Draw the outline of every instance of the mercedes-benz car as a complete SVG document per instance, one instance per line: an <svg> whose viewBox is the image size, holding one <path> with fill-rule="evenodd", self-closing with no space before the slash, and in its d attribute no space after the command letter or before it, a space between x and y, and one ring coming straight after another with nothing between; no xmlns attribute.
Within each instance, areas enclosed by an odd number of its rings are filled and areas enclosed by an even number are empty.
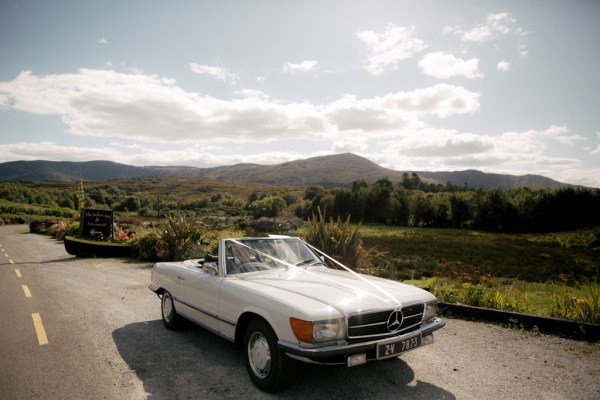
<svg viewBox="0 0 600 400"><path fill-rule="evenodd" d="M397 357L403 353L433 343L433 332L444 326L444 321L436 316L436 299L431 293L413 286L356 272L297 237L272 236L266 237L220 239L217 254L179 262L157 262L153 268L149 287L161 300L162 321L167 329L176 329L183 317L229 340L242 345L246 367L252 381L262 390L272 392L284 388L291 377L290 359L313 363L330 364L344 364L351 367L371 361Z"/></svg>

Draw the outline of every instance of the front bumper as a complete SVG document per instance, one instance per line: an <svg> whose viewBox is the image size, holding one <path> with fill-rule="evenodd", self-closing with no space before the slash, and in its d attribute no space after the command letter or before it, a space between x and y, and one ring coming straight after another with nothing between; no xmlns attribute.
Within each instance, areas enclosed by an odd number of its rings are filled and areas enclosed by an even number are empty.
<svg viewBox="0 0 600 400"><path fill-rule="evenodd" d="M376 339L371 341L363 342L340 344L326 346L313 348L306 348L294 343L278 342L278 348L294 358L298 358L317 363L334 364L345 363L348 357L354 355L364 353L368 360L376 359L376 353L377 345L383 342L388 342L395 339L400 340L421 334L422 338L428 336L445 325L444 321L437 317L427 324L422 324L419 329L401 335Z"/></svg>

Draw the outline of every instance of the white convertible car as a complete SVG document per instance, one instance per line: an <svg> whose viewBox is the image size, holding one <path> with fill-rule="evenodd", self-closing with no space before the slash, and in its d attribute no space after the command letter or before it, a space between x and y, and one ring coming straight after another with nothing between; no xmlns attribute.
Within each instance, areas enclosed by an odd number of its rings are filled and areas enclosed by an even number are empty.
<svg viewBox="0 0 600 400"><path fill-rule="evenodd" d="M153 268L150 287L161 299L162 320L167 328L174 329L184 317L230 340L243 345L243 353L248 373L255 384L263 390L272 392L284 388L290 375L290 359L323 364L345 364L350 367L376 360L398 357L402 353L434 342L432 332L444 326L444 322L436 316L436 298L428 292L399 282L359 274L347 268L297 237L270 236L253 238L223 239L219 241L218 255L179 262L157 262Z"/></svg>

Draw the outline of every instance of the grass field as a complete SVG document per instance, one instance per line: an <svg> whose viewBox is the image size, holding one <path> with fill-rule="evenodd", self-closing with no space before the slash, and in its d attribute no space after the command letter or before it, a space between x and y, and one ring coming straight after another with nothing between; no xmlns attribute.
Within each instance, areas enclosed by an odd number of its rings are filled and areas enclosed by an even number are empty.
<svg viewBox="0 0 600 400"><path fill-rule="evenodd" d="M382 265L374 272L383 277L400 280L428 289L442 301L569 319L598 324L600 320L600 244L598 240L600 228L544 235L522 234L500 234L465 230L396 228L376 226L364 226L361 230L366 247L376 246L379 250L387 253L387 265Z"/></svg>
<svg viewBox="0 0 600 400"><path fill-rule="evenodd" d="M600 275L600 228L564 233L543 235L525 234L501 234L468 230L363 226L361 232L366 247L376 246L379 250L387 253L389 278L409 279L438 276L451 276L455 273L489 273L497 277L535 282L560 281L567 277L576 283L597 282Z"/></svg>

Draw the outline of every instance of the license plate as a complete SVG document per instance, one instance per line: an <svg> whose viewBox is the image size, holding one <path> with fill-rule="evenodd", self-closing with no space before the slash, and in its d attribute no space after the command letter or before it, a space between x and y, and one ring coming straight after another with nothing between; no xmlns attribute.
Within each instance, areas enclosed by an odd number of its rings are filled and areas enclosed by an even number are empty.
<svg viewBox="0 0 600 400"><path fill-rule="evenodd" d="M377 358L382 359L396 356L402 353L413 349L422 346L422 338L421 334L399 340L388 342L379 343L377 346Z"/></svg>

